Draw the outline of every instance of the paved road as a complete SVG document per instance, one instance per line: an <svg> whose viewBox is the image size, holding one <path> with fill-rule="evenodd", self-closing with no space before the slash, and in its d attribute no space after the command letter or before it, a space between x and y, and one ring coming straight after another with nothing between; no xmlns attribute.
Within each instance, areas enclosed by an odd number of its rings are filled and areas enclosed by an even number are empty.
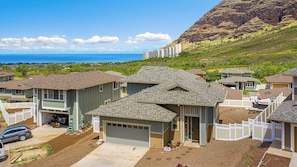
<svg viewBox="0 0 297 167"><path fill-rule="evenodd" d="M126 167L130 167L135 165L145 154L148 150L149 148L126 145L120 144L110 143L106 142L108 143L104 143L82 159L70 167L119 167L117 166Z"/></svg>

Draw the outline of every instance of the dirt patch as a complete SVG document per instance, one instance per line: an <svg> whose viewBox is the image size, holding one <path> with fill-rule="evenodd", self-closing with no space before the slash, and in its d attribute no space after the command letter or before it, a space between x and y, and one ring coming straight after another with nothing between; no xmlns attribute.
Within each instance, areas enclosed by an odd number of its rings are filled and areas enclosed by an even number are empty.
<svg viewBox="0 0 297 167"><path fill-rule="evenodd" d="M28 110L30 108L16 108L10 109L12 108L8 108L4 109L6 110L8 114L12 114L16 112L20 112L24 110Z"/></svg>
<svg viewBox="0 0 297 167"><path fill-rule="evenodd" d="M256 155L249 161L251 162L253 161L256 165L260 160L265 152L266 147L262 149L263 148L258 147L262 143L251 139L252 138L248 138L237 141L222 141L212 140L208 143L206 147L196 148L186 147L184 146L179 149L173 151L167 152L157 149L150 149L140 161L136 165L136 167L151 167L176 166L179 164L186 164L193 167L218 166L224 166L228 167L237 166L248 166L242 159L245 155L249 154L251 149L254 149L260 153ZM260 148L261 152L257 150Z"/></svg>
<svg viewBox="0 0 297 167"><path fill-rule="evenodd" d="M265 142L261 143L260 141L254 141L252 145L250 145L248 150L244 153L240 161L238 166L257 166L265 153L268 149L271 144L270 142Z"/></svg>
<svg viewBox="0 0 297 167"><path fill-rule="evenodd" d="M288 158L283 157L270 154L266 154L263 160L262 166L273 167L288 167L290 163L290 159Z"/></svg>
<svg viewBox="0 0 297 167"><path fill-rule="evenodd" d="M43 158L47 156L48 156L50 149L49 145L43 144L42 145L38 145L34 146L25 147L17 149L11 150L10 153L11 160L15 159L15 161L12 163L15 165L19 165L21 164L30 162L37 159ZM15 157L19 157L16 159L15 158Z"/></svg>
<svg viewBox="0 0 297 167"><path fill-rule="evenodd" d="M52 146L54 154L45 158L41 159L39 159L30 163L24 165L22 166L29 167L41 167L39 166L48 167L61 167L70 166L72 165L87 155L91 152L96 148L99 146L95 143L98 141L98 134L94 133L86 133L85 135L69 136L63 135L48 142Z"/></svg>
<svg viewBox="0 0 297 167"><path fill-rule="evenodd" d="M221 122L224 124L234 123L238 123L241 124L242 122L242 120L247 121L248 121L248 118L253 119L261 113L258 111L251 110L243 108L229 107L219 107L219 112L220 114L219 119L223 121Z"/></svg>

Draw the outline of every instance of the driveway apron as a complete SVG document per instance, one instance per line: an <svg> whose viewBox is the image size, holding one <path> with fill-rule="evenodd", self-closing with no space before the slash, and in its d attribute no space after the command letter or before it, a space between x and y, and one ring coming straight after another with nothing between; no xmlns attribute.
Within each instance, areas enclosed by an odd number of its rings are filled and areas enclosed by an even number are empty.
<svg viewBox="0 0 297 167"><path fill-rule="evenodd" d="M85 157L76 163L71 166L74 167L82 167L80 166L87 167L119 167L117 166L126 167L130 167L135 165L145 154L149 149L149 148L135 146L120 144L110 143L106 142L101 145Z"/></svg>

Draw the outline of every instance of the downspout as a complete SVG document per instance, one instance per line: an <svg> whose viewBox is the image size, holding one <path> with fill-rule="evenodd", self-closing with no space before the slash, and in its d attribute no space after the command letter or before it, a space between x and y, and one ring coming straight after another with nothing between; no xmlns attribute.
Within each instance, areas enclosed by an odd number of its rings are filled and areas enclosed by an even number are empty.
<svg viewBox="0 0 297 167"><path fill-rule="evenodd" d="M78 114L79 110L79 102L78 104L79 100L79 95L78 97L79 94L77 89L76 92L76 128L74 129L79 130L79 112Z"/></svg>

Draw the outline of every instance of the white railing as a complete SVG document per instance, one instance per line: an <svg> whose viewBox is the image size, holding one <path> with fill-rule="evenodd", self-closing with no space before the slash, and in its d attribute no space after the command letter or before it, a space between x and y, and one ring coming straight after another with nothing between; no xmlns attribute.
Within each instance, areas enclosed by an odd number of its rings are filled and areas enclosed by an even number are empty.
<svg viewBox="0 0 297 167"><path fill-rule="evenodd" d="M220 106L224 106L237 107L251 108L253 105L252 101L250 100L235 100L228 99L224 100L224 102L219 104Z"/></svg>
<svg viewBox="0 0 297 167"><path fill-rule="evenodd" d="M275 123L274 122L270 123L266 123L268 116L281 104L284 99L282 92L277 98L254 119L248 119L248 121L242 121L242 124L231 124L227 125L221 124L215 124L215 139L217 140L234 141L238 140L252 136L253 139L257 140L266 141L281 140L281 130L282 132L281 124Z"/></svg>
<svg viewBox="0 0 297 167"><path fill-rule="evenodd" d="M17 123L28 119L32 117L34 112L34 104L32 103L25 104L9 103L2 103L1 99L0 102L0 109L2 113L3 119L4 117L5 121L7 124L8 125L16 124ZM22 111L18 112L17 112L10 114L6 111L6 108L30 108L28 109L23 109Z"/></svg>

